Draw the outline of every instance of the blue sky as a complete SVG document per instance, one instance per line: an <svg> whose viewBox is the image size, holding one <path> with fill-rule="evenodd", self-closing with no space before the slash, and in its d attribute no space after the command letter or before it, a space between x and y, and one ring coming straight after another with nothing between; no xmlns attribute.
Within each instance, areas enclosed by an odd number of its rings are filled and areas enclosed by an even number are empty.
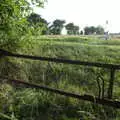
<svg viewBox="0 0 120 120"><path fill-rule="evenodd" d="M106 20L108 20L109 24L107 27L107 30L108 28L110 32L120 32L120 14L119 16L120 8L120 0L48 0L48 1L43 9L39 8L35 8L34 11L39 14L49 22L51 22L55 20L56 19L61 19L66 20L66 23L73 22L77 25L79 25L81 29L85 27L85 26L89 26L94 25L94 26L101 25L104 27L105 27Z"/></svg>

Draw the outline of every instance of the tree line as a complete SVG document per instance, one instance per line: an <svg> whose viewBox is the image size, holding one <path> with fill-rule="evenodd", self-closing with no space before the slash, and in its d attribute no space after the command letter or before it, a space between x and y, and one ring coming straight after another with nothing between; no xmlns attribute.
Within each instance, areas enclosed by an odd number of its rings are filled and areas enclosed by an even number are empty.
<svg viewBox="0 0 120 120"><path fill-rule="evenodd" d="M46 21L48 20L46 20L39 15L35 13L30 14L27 18L27 19L29 23L29 25L31 29L31 32L33 29L33 33L38 33L38 32L41 33L42 35L46 34L55 35L60 35L64 27L65 27L66 30L68 35L84 35L82 34L88 35L95 34L100 35L105 33L103 32L105 32L103 27L101 26L96 26L98 27L92 26L87 26L83 29L85 30L80 30L80 27L79 26L74 24L73 22L69 23L66 24L66 21L64 20L57 19L53 21L51 25L49 25L51 24ZM38 31L36 32L34 31Z"/></svg>

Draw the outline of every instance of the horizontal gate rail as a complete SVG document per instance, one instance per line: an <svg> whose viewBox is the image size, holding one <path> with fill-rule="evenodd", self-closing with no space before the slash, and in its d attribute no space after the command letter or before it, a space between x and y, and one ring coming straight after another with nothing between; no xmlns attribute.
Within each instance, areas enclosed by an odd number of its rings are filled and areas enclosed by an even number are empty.
<svg viewBox="0 0 120 120"><path fill-rule="evenodd" d="M76 98L76 99L89 101L95 104L99 104L108 106L116 108L120 108L120 103L119 101L115 101L107 99L101 99L97 97L95 97L91 95L81 95L69 92L68 92L61 90L53 88L48 87L46 86L34 84L28 83L30 82L25 82L21 80L10 79L6 77L1 77L1 78L6 80L7 82L11 84L14 83L20 85L24 85L29 88L33 88L40 89L42 90L51 92L62 95L69 97Z"/></svg>
<svg viewBox="0 0 120 120"><path fill-rule="evenodd" d="M0 52L1 56L6 56L19 58L30 59L35 60L46 61L60 63L73 64L78 65L91 66L104 68L113 69L117 69L115 70L120 69L120 65L111 64L99 63L95 62L97 63L93 62L86 62L77 60L73 60L61 59L54 58L44 57L35 56L27 55L16 54L6 51L2 49L0 49Z"/></svg>
<svg viewBox="0 0 120 120"><path fill-rule="evenodd" d="M0 49L0 57L11 57L20 58L27 59L36 60L45 61L59 63L72 64L77 65L90 66L94 67L105 68L110 69L110 77L108 91L108 99L112 99L113 93L114 82L115 74L116 70L120 70L120 65L114 64L96 63L98 62L87 62L76 60L59 59L57 58L41 57L37 56L27 55L18 54L6 51L7 50ZM109 100L109 103L107 99L107 101L102 99L103 100L96 98L95 97L96 102L100 104L105 104L103 103L107 104L108 103L113 105L114 106ZM91 101L93 101L93 98L89 96L90 97L86 96L82 97L84 96L74 95L76 94L73 95L76 99L77 97L80 98L88 100L85 98L91 98ZM64 92L63 91L58 90L55 92L61 94L63 93L64 95ZM54 92L54 89L52 88L49 89L50 88L45 88L45 90L48 90L52 92L52 89L53 89ZM72 97L72 95L71 93L67 93L69 94L65 94L67 95ZM118 107L120 103L118 101L117 103ZM41 88L43 89L42 86ZM115 102L114 104L116 105ZM28 82L27 84L29 84ZM36 84L35 86L37 86Z"/></svg>

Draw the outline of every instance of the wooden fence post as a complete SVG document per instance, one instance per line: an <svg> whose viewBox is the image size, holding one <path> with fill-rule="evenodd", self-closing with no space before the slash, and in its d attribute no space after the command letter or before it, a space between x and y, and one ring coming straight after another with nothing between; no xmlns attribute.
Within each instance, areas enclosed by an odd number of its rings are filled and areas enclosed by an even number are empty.
<svg viewBox="0 0 120 120"><path fill-rule="evenodd" d="M113 68L111 68L110 73L110 78L108 90L108 99L112 99L113 93L114 80L115 76L115 69Z"/></svg>

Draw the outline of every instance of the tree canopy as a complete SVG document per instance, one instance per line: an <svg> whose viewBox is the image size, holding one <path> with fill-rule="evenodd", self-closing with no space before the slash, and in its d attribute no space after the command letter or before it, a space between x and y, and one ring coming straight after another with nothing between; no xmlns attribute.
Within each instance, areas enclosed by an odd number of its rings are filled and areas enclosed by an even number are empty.
<svg viewBox="0 0 120 120"><path fill-rule="evenodd" d="M50 33L56 35L60 35L65 23L65 20L61 20L57 19L54 21L53 20L53 24L49 27Z"/></svg>
<svg viewBox="0 0 120 120"><path fill-rule="evenodd" d="M29 29L31 30L33 34L37 34L35 33L40 34L47 34L48 29L48 25L49 23L43 18L39 15L35 13L31 13L27 18L27 20L29 23Z"/></svg>
<svg viewBox="0 0 120 120"><path fill-rule="evenodd" d="M79 33L79 26L74 25L74 23L68 23L65 27L67 31L67 34L70 35L78 35Z"/></svg>
<svg viewBox="0 0 120 120"><path fill-rule="evenodd" d="M85 35L94 34L100 34L98 35L103 34L104 34L104 28L100 26L95 27L93 26L88 27L88 26L84 28L85 34Z"/></svg>
<svg viewBox="0 0 120 120"><path fill-rule="evenodd" d="M27 16L30 12L31 10L32 12L32 9L31 5L35 4L34 5L42 7L45 1L46 0L29 0L29 3L28 0L2 0L0 4L0 47L6 47L6 46L10 48L10 46L15 46L17 42L20 37L21 36L27 32L26 26L27 28L27 22L25 16Z"/></svg>

